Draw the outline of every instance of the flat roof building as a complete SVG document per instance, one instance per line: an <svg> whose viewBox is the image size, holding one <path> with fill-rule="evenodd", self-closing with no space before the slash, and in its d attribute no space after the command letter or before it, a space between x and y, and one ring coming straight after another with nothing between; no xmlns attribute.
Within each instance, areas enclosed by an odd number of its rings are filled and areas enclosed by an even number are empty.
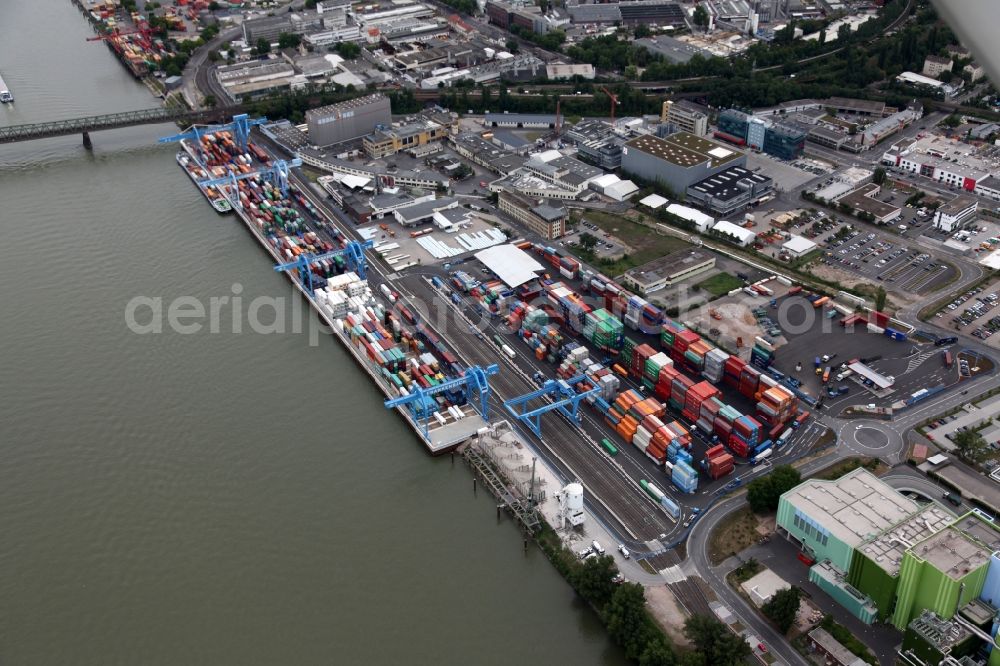
<svg viewBox="0 0 1000 666"><path fill-rule="evenodd" d="M544 202L540 204L535 200L520 193L506 189L500 189L498 200L498 206L501 211L509 215L546 239L551 240L559 238L565 235L567 214L565 209Z"/></svg>
<svg viewBox="0 0 1000 666"><path fill-rule="evenodd" d="M782 245L782 249L794 258L799 258L804 256L818 247L816 243L802 236L794 235Z"/></svg>
<svg viewBox="0 0 1000 666"><path fill-rule="evenodd" d="M699 106L685 100L667 100L663 102L661 114L661 122L673 125L679 130L687 132L697 136L703 137L707 135L708 123L708 116Z"/></svg>
<svg viewBox="0 0 1000 666"><path fill-rule="evenodd" d="M833 109L839 113L847 113L877 117L882 117L885 113L886 106L884 102L872 100L867 100L838 97L831 97L823 102L824 105Z"/></svg>
<svg viewBox="0 0 1000 666"><path fill-rule="evenodd" d="M941 205L934 213L933 223L935 228L948 232L956 230L975 219L978 208L978 200L973 196L962 194Z"/></svg>
<svg viewBox="0 0 1000 666"><path fill-rule="evenodd" d="M525 128L555 128L556 115L542 114L500 113L487 113L484 118L484 125L492 127Z"/></svg>
<svg viewBox="0 0 1000 666"><path fill-rule="evenodd" d="M644 135L625 142L622 151L622 169L648 182L661 182L677 192L684 192L691 185L730 167L746 165L746 154L712 140L685 132L679 132L663 138L652 135Z"/></svg>
<svg viewBox="0 0 1000 666"><path fill-rule="evenodd" d="M724 217L744 209L763 196L773 191L773 179L763 174L751 171L741 166L728 168L698 182L686 189L686 197L718 215Z"/></svg>
<svg viewBox="0 0 1000 666"><path fill-rule="evenodd" d="M634 45L644 49L654 55L660 56L669 62L675 64L687 63L694 56L699 55L707 59L713 57L713 53L665 35L660 34L655 37L641 38L634 41Z"/></svg>
<svg viewBox="0 0 1000 666"><path fill-rule="evenodd" d="M318 146L327 146L359 138L371 133L380 125L391 129L391 111L389 98L379 93L374 94L306 111L306 120L311 141Z"/></svg>
<svg viewBox="0 0 1000 666"><path fill-rule="evenodd" d="M716 262L715 256L705 251L695 249L674 252L627 271L621 277L622 284L644 296L712 269Z"/></svg>
<svg viewBox="0 0 1000 666"><path fill-rule="evenodd" d="M857 189L840 197L838 203L846 204L857 210L870 214L875 222L881 224L889 223L900 217L902 209L891 204L876 199L882 188L874 183L868 183Z"/></svg>

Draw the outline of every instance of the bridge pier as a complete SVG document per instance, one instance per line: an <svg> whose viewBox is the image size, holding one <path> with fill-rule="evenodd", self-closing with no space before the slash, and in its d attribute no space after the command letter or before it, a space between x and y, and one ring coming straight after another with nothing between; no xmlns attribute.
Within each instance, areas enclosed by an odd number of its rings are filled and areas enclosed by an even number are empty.
<svg viewBox="0 0 1000 666"><path fill-rule="evenodd" d="M92 142L88 131L82 132L83 147L87 150L92 150L93 148Z"/></svg>

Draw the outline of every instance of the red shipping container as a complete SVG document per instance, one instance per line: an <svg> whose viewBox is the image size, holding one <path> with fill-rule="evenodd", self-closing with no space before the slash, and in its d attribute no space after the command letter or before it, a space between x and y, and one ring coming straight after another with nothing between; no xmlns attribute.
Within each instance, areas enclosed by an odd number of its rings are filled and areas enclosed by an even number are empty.
<svg viewBox="0 0 1000 666"><path fill-rule="evenodd" d="M706 458L710 460L720 454L725 454L725 449L723 445L719 444L708 449L705 454Z"/></svg>

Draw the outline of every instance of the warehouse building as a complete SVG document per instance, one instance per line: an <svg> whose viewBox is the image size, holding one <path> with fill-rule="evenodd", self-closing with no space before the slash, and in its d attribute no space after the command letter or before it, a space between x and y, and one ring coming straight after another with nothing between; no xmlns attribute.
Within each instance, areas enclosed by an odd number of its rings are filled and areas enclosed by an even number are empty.
<svg viewBox="0 0 1000 666"><path fill-rule="evenodd" d="M664 138L648 135L637 137L625 143L622 149L622 170L648 182L661 182L676 192L684 192L693 184L733 166L745 166L746 154L712 140L685 132L679 132Z"/></svg>
<svg viewBox="0 0 1000 666"><path fill-rule="evenodd" d="M421 118L396 126L378 129L363 138L363 146L365 153L371 158L380 158L392 155L405 150L420 152L422 148L429 148L432 143L442 140L449 135L450 127L425 118Z"/></svg>
<svg viewBox="0 0 1000 666"><path fill-rule="evenodd" d="M645 296L710 270L716 265L715 255L696 249L674 252L627 271L620 278L625 287Z"/></svg>
<svg viewBox="0 0 1000 666"><path fill-rule="evenodd" d="M311 141L318 146L328 146L359 138L369 134L378 126L391 127L391 111L389 98L379 93L306 111L306 120Z"/></svg>
<svg viewBox="0 0 1000 666"><path fill-rule="evenodd" d="M977 599L986 600L1000 595L1000 557L993 554L1000 550L1000 530L973 512L957 518L935 502L921 505L897 491L863 467L834 480L810 479L780 496L776 531L801 547L803 558L812 563L808 578L863 622L886 621L902 630L928 608L947 620L954 616L958 609Z"/></svg>
<svg viewBox="0 0 1000 666"><path fill-rule="evenodd" d="M501 211L509 215L536 233L549 240L557 239L565 235L567 214L565 209L545 202L540 204L535 200L512 190L502 189L499 194L498 201L498 206Z"/></svg>
<svg viewBox="0 0 1000 666"><path fill-rule="evenodd" d="M773 178L738 166L726 169L692 185L686 191L687 198L718 215L724 217L744 209L769 193L773 191Z"/></svg>
<svg viewBox="0 0 1000 666"><path fill-rule="evenodd" d="M719 221L710 230L712 234L742 247L747 247L755 240L756 235L753 231L727 221Z"/></svg>
<svg viewBox="0 0 1000 666"><path fill-rule="evenodd" d="M836 202L847 205L856 210L870 214L875 222L879 224L891 223L902 215L902 209L894 205L882 201L876 198L882 189L878 184L868 183L853 191L840 197Z"/></svg>
<svg viewBox="0 0 1000 666"><path fill-rule="evenodd" d="M496 113L486 113L484 120L484 125L491 127L501 127L521 129L524 128L555 128L556 116L547 114Z"/></svg>

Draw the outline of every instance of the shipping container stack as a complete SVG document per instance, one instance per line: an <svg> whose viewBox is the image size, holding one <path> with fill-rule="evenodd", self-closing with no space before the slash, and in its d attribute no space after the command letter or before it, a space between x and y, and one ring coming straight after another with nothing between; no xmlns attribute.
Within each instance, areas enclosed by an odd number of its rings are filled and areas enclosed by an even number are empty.
<svg viewBox="0 0 1000 666"><path fill-rule="evenodd" d="M600 350L612 354L617 354L624 344L623 323L604 309L600 309L586 314L583 330L584 337Z"/></svg>
<svg viewBox="0 0 1000 666"><path fill-rule="evenodd" d="M795 417L797 409L797 400L790 390L781 385L768 388L761 393L757 403L757 416L762 423L770 427L786 423Z"/></svg>
<svg viewBox="0 0 1000 666"><path fill-rule="evenodd" d="M749 416L743 415L733 421L728 443L729 449L737 456L744 458L749 457L751 453L760 440L761 430L762 426L757 420Z"/></svg>
<svg viewBox="0 0 1000 666"><path fill-rule="evenodd" d="M683 461L679 461L672 465L671 474L671 480L678 489L687 494L692 494L696 492L698 487L698 472L688 463Z"/></svg>
<svg viewBox="0 0 1000 666"><path fill-rule="evenodd" d="M663 367L672 366L673 363L667 354L661 351L654 354L645 361L642 378L642 384L648 390L653 391L658 383Z"/></svg>
<svg viewBox="0 0 1000 666"><path fill-rule="evenodd" d="M647 344L641 344L635 348L631 358L628 362L627 370L632 377L639 380L645 372L645 366L647 361L654 356L657 352L653 347Z"/></svg>
<svg viewBox="0 0 1000 666"><path fill-rule="evenodd" d="M738 391L740 387L740 380L742 371L746 364L742 359L736 356L728 356L724 364L723 384Z"/></svg>
<svg viewBox="0 0 1000 666"><path fill-rule="evenodd" d="M680 414L691 423L695 423L700 419L702 403L720 395L720 390L707 381L702 381L691 386L687 391L684 397L683 407Z"/></svg>
<svg viewBox="0 0 1000 666"><path fill-rule="evenodd" d="M704 371L705 357L714 347L703 340L698 339L691 342L684 351L684 361L686 366L695 374L700 374Z"/></svg>
<svg viewBox="0 0 1000 666"><path fill-rule="evenodd" d="M578 277L580 272L580 265L578 261L571 257L566 257L556 249L535 244L534 249L542 258L545 263L547 263L560 273L561 276L567 279L574 279Z"/></svg>
<svg viewBox="0 0 1000 666"><path fill-rule="evenodd" d="M730 356L723 350L716 348L711 348L704 358L704 365L702 375L714 384L718 384L722 382L725 364Z"/></svg>
<svg viewBox="0 0 1000 666"><path fill-rule="evenodd" d="M755 342L751 352L751 363L755 366L766 370L773 363L774 357L774 346L759 336L755 338Z"/></svg>
<svg viewBox="0 0 1000 666"><path fill-rule="evenodd" d="M548 282L543 285L548 301L557 308L565 324L567 334L577 335L583 332L586 324L586 319L591 308L583 300L581 296L561 282Z"/></svg>
<svg viewBox="0 0 1000 666"><path fill-rule="evenodd" d="M731 473L735 467L735 461L731 454L728 453L722 445L717 445L708 449L701 464L702 468L709 477L716 480Z"/></svg>
<svg viewBox="0 0 1000 666"><path fill-rule="evenodd" d="M508 289L504 283L500 281L492 281L479 284L469 290L469 294L479 302L483 308L495 315L502 315L506 314L508 305L513 299L514 294L512 290Z"/></svg>
<svg viewBox="0 0 1000 666"><path fill-rule="evenodd" d="M681 368L696 374L700 372L700 368L695 368L691 362L686 356L685 353L691 345L700 341L700 336L687 328L678 332L674 336L674 341L669 353L675 364L679 364Z"/></svg>
<svg viewBox="0 0 1000 666"><path fill-rule="evenodd" d="M454 288L464 293L467 293L479 286L479 282L469 274L463 271L457 271L452 274L450 281Z"/></svg>

